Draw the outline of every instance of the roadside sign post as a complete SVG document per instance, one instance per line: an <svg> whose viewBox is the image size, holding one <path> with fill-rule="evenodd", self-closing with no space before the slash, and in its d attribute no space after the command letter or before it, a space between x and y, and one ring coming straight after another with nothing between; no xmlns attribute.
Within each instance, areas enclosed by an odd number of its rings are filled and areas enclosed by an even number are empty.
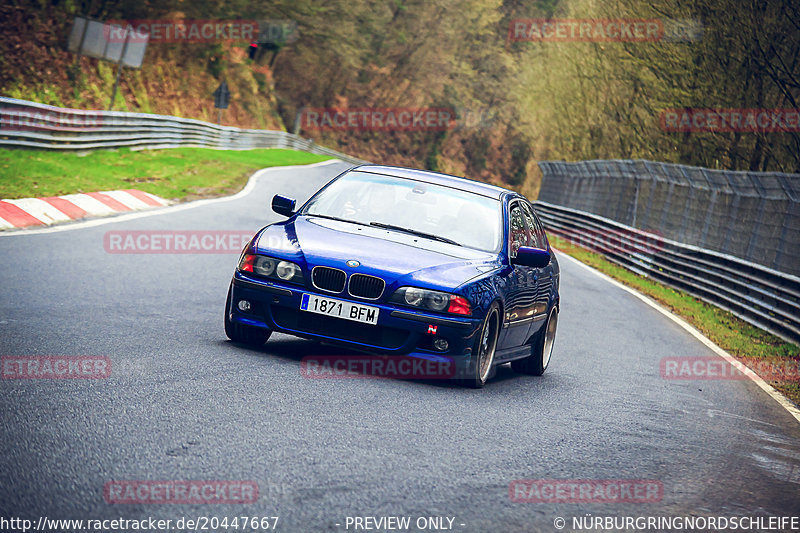
<svg viewBox="0 0 800 533"><path fill-rule="evenodd" d="M299 135L301 131L302 125L302 118L308 107L304 105L296 113L295 119L294 121L292 134Z"/></svg>
<svg viewBox="0 0 800 533"><path fill-rule="evenodd" d="M125 38L121 54L119 59L117 63L117 69L114 86L113 87L111 99L108 110L111 111L113 107L119 84L120 77L123 66L122 62L125 55L127 51L128 45L130 38L130 26L126 26L125 33Z"/></svg>

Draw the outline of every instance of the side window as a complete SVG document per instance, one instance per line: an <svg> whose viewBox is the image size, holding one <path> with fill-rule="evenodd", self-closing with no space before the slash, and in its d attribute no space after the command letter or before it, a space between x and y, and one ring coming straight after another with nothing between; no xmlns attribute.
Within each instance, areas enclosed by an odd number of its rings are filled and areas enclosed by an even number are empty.
<svg viewBox="0 0 800 533"><path fill-rule="evenodd" d="M540 237L542 246L540 247L543 249L548 249L548 241L544 227L537 215L534 212L534 219L536 223L537 232Z"/></svg>
<svg viewBox="0 0 800 533"><path fill-rule="evenodd" d="M532 207L526 203L522 204L528 228L531 228L531 232L533 239L534 247L542 249L547 249L547 239L542 225L538 218L533 211Z"/></svg>
<svg viewBox="0 0 800 533"><path fill-rule="evenodd" d="M532 246L531 242L530 233L525 220L525 216L520 203L517 202L511 205L510 214L510 253L511 257L516 257L518 249L522 246Z"/></svg>

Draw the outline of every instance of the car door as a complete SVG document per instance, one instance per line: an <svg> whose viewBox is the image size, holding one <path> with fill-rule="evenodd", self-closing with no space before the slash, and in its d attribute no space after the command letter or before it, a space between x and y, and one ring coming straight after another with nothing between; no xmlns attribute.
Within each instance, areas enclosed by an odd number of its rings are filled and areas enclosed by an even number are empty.
<svg viewBox="0 0 800 533"><path fill-rule="evenodd" d="M534 276L536 279L536 293L531 325L528 334L529 336L533 336L545 322L546 315L550 298L555 281L554 278L555 269L552 261L546 266L539 269L534 269ZM522 207L526 222L531 229L532 246L542 249L550 251L546 235L543 226L534 211L532 206L527 202L521 202Z"/></svg>
<svg viewBox="0 0 800 533"><path fill-rule="evenodd" d="M532 321L536 311L536 303L538 278L540 269L519 265L512 265L507 280L507 288L503 326L503 333L500 344L501 350L523 345L527 342ZM534 236L527 222L522 200L516 199L509 204L509 226L508 230L509 240L509 255L512 260L521 246L535 246Z"/></svg>

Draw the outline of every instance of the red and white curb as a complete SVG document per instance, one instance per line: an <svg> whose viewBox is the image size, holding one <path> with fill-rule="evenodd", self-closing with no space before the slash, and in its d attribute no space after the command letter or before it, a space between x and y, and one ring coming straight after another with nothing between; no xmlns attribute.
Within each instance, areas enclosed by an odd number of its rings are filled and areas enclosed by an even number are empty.
<svg viewBox="0 0 800 533"><path fill-rule="evenodd" d="M135 189L120 190L74 194L54 197L12 199L0 200L0 230L57 224L92 216L103 216L167 206L170 202L157 196Z"/></svg>

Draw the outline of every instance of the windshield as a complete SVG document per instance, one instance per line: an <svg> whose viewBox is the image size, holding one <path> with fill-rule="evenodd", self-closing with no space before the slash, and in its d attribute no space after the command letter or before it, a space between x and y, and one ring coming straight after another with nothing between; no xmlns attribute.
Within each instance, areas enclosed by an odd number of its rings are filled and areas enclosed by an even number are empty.
<svg viewBox="0 0 800 533"><path fill-rule="evenodd" d="M422 237L454 243L458 245L490 252L498 252L501 241L501 208L499 200L452 188L383 175L355 171L346 174L332 183L311 200L305 208L303 214L331 217L351 222L413 233Z"/></svg>

